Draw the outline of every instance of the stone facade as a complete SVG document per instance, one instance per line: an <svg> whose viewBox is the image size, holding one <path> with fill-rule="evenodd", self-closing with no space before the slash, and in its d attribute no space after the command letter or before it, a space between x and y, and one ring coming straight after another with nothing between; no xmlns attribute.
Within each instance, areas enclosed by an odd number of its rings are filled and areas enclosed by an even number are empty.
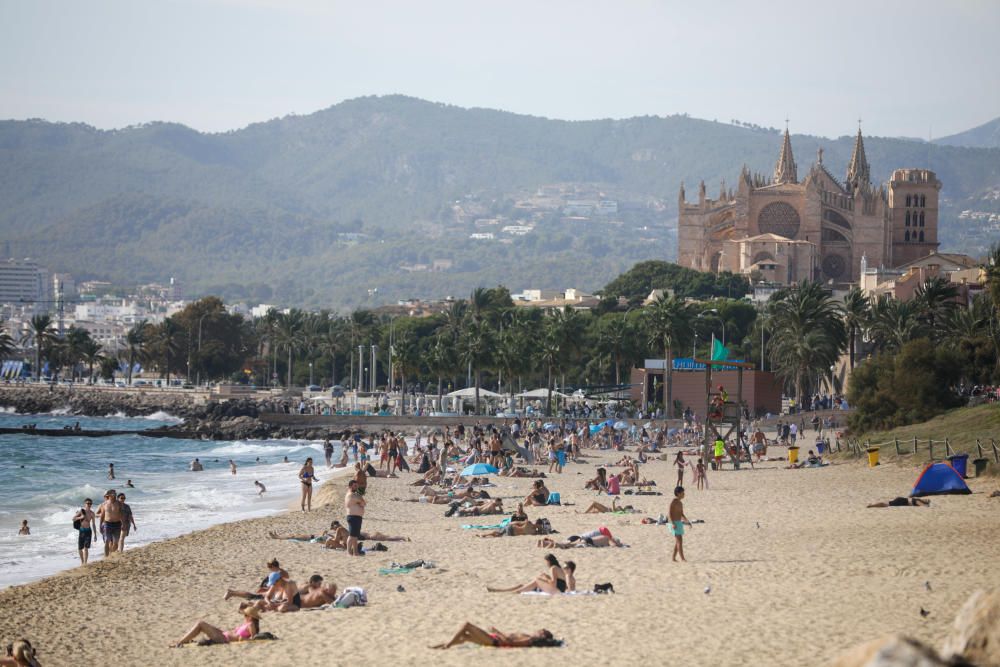
<svg viewBox="0 0 1000 667"><path fill-rule="evenodd" d="M707 197L704 182L700 183L697 203L687 203L683 183L679 193L678 264L698 270L716 272L722 270L747 274L757 272L765 280L787 284L809 278L842 285L859 281L863 256L869 266L896 267L937 250L938 195L941 185L933 172L921 169L896 169L887 185L873 187L860 128L843 184L822 165L822 149L804 179L800 183L787 128L773 176L752 173L744 166L735 191L722 186L717 199Z"/></svg>

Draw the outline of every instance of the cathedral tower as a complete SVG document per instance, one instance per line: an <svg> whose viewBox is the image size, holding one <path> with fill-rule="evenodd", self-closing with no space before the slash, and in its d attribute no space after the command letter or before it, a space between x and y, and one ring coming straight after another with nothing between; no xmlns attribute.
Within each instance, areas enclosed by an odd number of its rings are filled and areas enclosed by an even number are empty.
<svg viewBox="0 0 1000 667"><path fill-rule="evenodd" d="M786 127L782 146L778 161L775 168L773 179L774 184L797 183L797 169L792 150L788 128Z"/></svg>
<svg viewBox="0 0 1000 667"><path fill-rule="evenodd" d="M892 265L897 266L938 251L938 195L941 185L934 172L923 169L896 169L889 182L888 202L889 201L892 249L891 254Z"/></svg>

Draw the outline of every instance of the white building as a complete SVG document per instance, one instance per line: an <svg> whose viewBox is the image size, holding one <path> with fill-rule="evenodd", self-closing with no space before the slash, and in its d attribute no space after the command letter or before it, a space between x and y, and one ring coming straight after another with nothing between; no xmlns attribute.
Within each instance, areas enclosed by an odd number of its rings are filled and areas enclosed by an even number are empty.
<svg viewBox="0 0 1000 667"><path fill-rule="evenodd" d="M9 259L0 263L0 303L38 302L50 300L49 282L46 271L35 262L29 259L21 260ZM48 309L44 306L42 310Z"/></svg>

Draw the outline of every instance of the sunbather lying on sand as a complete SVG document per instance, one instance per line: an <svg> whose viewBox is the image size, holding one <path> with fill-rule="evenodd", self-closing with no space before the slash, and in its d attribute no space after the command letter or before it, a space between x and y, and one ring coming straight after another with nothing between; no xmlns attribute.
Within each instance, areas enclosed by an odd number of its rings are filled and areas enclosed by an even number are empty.
<svg viewBox="0 0 1000 667"><path fill-rule="evenodd" d="M478 537L494 537L513 536L547 534L552 531L548 526L547 519L540 518L535 521L512 521L504 528L479 534Z"/></svg>
<svg viewBox="0 0 1000 667"><path fill-rule="evenodd" d="M538 546L544 548L558 548L562 549L584 547L605 547L612 546L621 547L626 546L618 539L613 537L607 528L603 526L595 530L581 535L573 535L568 537L568 541L563 543L558 542L551 538L543 538L538 541Z"/></svg>
<svg viewBox="0 0 1000 667"><path fill-rule="evenodd" d="M546 474L541 471L529 470L528 468L521 466L513 467L500 475L513 478L545 478Z"/></svg>
<svg viewBox="0 0 1000 667"><path fill-rule="evenodd" d="M543 629L530 634L524 633L504 633L492 626L488 631L466 622L449 642L433 646L430 648L445 649L464 643L472 643L487 646L512 648L513 647L553 647L562 645L562 641L554 639L552 633L547 630Z"/></svg>
<svg viewBox="0 0 1000 667"><path fill-rule="evenodd" d="M457 502L453 503L452 509L445 516L479 516L499 514L503 514L504 510L502 504L502 499L495 499L475 502L472 506L464 507Z"/></svg>
<svg viewBox="0 0 1000 667"><path fill-rule="evenodd" d="M897 497L887 502L878 502L867 505L868 508L881 508L901 506L929 506L931 501L921 498L913 498Z"/></svg>
<svg viewBox="0 0 1000 667"><path fill-rule="evenodd" d="M307 588L301 592L301 609L307 609L316 608L335 601L337 593L337 588L335 584L331 584L327 586L323 586L323 577L315 573L310 579Z"/></svg>
<svg viewBox="0 0 1000 667"><path fill-rule="evenodd" d="M208 644L221 644L249 640L260 633L260 612L255 606L246 606L241 610L244 619L244 623L229 631L224 631L204 621L198 621L185 636L170 646L179 647L192 641L200 634L205 634Z"/></svg>
<svg viewBox="0 0 1000 667"><path fill-rule="evenodd" d="M591 503L591 505L582 513L603 513L616 512L641 513L641 511L636 509L631 505L627 505L623 507L618 505L618 497L614 497L611 508L595 501Z"/></svg>
<svg viewBox="0 0 1000 667"><path fill-rule="evenodd" d="M535 580L526 584L503 588L486 587L488 592L507 592L520 593L537 591L552 594L575 591L575 570L576 566L574 562L568 561L564 567L560 566L559 562L553 554L548 554L544 557L550 571L541 573Z"/></svg>

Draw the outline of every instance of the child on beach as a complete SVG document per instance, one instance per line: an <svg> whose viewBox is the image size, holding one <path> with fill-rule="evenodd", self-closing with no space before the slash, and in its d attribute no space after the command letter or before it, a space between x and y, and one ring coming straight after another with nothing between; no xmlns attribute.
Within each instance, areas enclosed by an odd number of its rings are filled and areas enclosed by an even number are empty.
<svg viewBox="0 0 1000 667"><path fill-rule="evenodd" d="M675 498L671 502L668 513L672 532L675 537L675 544L673 554L673 561L676 562L679 555L681 561L686 561L683 552L683 544L684 526L685 522L690 528L691 523L685 515L682 502L685 492L683 486L677 486L674 491Z"/></svg>
<svg viewBox="0 0 1000 667"><path fill-rule="evenodd" d="M24 519L19 530L18 535L30 535L30 531L27 519Z"/></svg>
<svg viewBox="0 0 1000 667"><path fill-rule="evenodd" d="M698 459L695 469L695 474L696 488L700 490L708 489L708 486L705 465L703 459Z"/></svg>
<svg viewBox="0 0 1000 667"><path fill-rule="evenodd" d="M237 467L235 462L231 459L229 461L229 465L231 470L231 474L235 476L237 473Z"/></svg>

